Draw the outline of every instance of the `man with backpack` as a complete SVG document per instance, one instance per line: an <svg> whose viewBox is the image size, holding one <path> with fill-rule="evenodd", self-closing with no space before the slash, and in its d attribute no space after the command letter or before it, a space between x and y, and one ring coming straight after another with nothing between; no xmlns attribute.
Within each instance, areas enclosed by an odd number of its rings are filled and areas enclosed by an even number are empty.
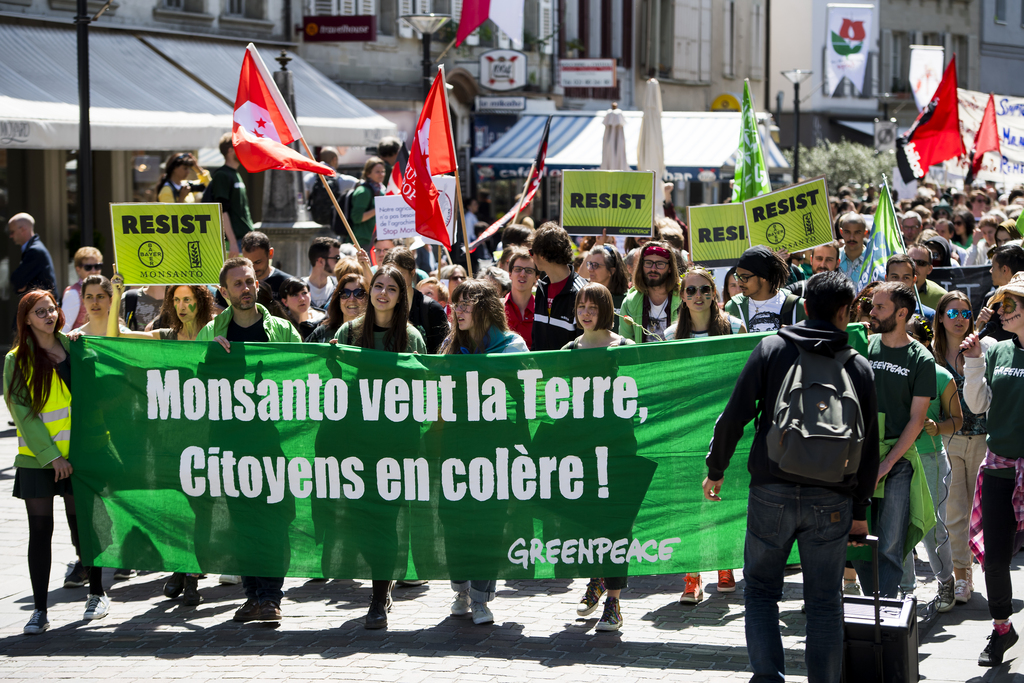
<svg viewBox="0 0 1024 683"><path fill-rule="evenodd" d="M717 421L707 457L708 474L703 484L705 498L718 502L725 471L747 424L755 419L756 429L747 465L751 476L744 558L746 641L755 680L781 680L785 672L785 655L780 634L778 602L782 597L786 564L794 542L798 544L802 564L807 622L805 658L809 680L839 682L842 668L843 623L841 597L846 548L852 537L867 534L866 514L878 471L878 426L874 376L868 361L849 347L846 327L855 292L852 282L838 270L813 275L806 284L804 306L807 319L762 340L754 350L739 377L728 404ZM842 438L823 436L839 432ZM816 381L832 384L827 389Z"/></svg>
<svg viewBox="0 0 1024 683"><path fill-rule="evenodd" d="M786 325L792 325L806 318L801 298L790 291L783 289L790 277L789 267L780 257L765 246L759 245L746 250L737 263L735 274L741 293L734 296L725 306L726 313L741 319L749 333L775 331Z"/></svg>
<svg viewBox="0 0 1024 683"><path fill-rule="evenodd" d="M330 179L312 172L307 172L302 175L307 199L307 207L311 220L325 226L330 226L336 211L330 197L328 186L336 199L340 202L343 196L358 183L358 179L349 175L338 173ZM336 170L339 156L336 149L332 147L325 147L320 150L320 161ZM321 177L327 182L322 182Z"/></svg>

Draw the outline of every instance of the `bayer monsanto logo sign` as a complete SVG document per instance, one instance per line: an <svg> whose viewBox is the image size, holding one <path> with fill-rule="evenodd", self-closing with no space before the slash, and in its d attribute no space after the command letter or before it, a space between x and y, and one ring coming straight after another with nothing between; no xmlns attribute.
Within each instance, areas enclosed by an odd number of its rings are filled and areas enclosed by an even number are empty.
<svg viewBox="0 0 1024 683"><path fill-rule="evenodd" d="M138 256L141 263L148 268L154 268L158 266L163 262L164 256L163 249L156 242L150 241L146 241L139 247Z"/></svg>

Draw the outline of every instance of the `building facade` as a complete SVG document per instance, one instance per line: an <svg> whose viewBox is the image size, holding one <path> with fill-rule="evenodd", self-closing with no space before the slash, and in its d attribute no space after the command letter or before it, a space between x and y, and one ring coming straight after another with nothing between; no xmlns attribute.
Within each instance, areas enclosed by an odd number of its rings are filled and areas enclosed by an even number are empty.
<svg viewBox="0 0 1024 683"><path fill-rule="evenodd" d="M978 90L998 95L1019 97L1024 96L1024 84L1018 76L1024 66L1024 4L1003 0L980 0L980 62Z"/></svg>

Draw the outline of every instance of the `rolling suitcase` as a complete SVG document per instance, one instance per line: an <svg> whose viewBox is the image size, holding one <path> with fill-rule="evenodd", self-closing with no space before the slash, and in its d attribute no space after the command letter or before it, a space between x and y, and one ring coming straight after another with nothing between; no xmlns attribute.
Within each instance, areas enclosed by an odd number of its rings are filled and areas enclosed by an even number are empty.
<svg viewBox="0 0 1024 683"><path fill-rule="evenodd" d="M878 591L878 538L868 535L867 541L872 550L872 565L876 591L874 596L843 596L844 628L843 683L916 683L918 679L918 632L916 616L916 600L912 595L901 600L879 598Z"/></svg>

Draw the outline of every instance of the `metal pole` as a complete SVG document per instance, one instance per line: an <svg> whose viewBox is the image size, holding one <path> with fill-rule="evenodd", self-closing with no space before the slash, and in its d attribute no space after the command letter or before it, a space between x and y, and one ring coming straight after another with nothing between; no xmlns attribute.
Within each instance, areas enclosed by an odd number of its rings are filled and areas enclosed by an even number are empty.
<svg viewBox="0 0 1024 683"><path fill-rule="evenodd" d="M794 82L794 105L795 127L794 156L793 183L799 182L799 156L800 134L800 98L799 96L800 86L799 82Z"/></svg>
<svg viewBox="0 0 1024 683"><path fill-rule="evenodd" d="M79 145L77 165L79 222L81 246L94 246L93 183L91 148L88 26L92 19L88 13L87 0L77 0L77 13L75 19L77 30L77 51L79 91Z"/></svg>
<svg viewBox="0 0 1024 683"><path fill-rule="evenodd" d="M431 87L431 69L432 63L430 56L431 34L424 31L422 38L423 52L422 66L423 78L423 95L425 103Z"/></svg>

